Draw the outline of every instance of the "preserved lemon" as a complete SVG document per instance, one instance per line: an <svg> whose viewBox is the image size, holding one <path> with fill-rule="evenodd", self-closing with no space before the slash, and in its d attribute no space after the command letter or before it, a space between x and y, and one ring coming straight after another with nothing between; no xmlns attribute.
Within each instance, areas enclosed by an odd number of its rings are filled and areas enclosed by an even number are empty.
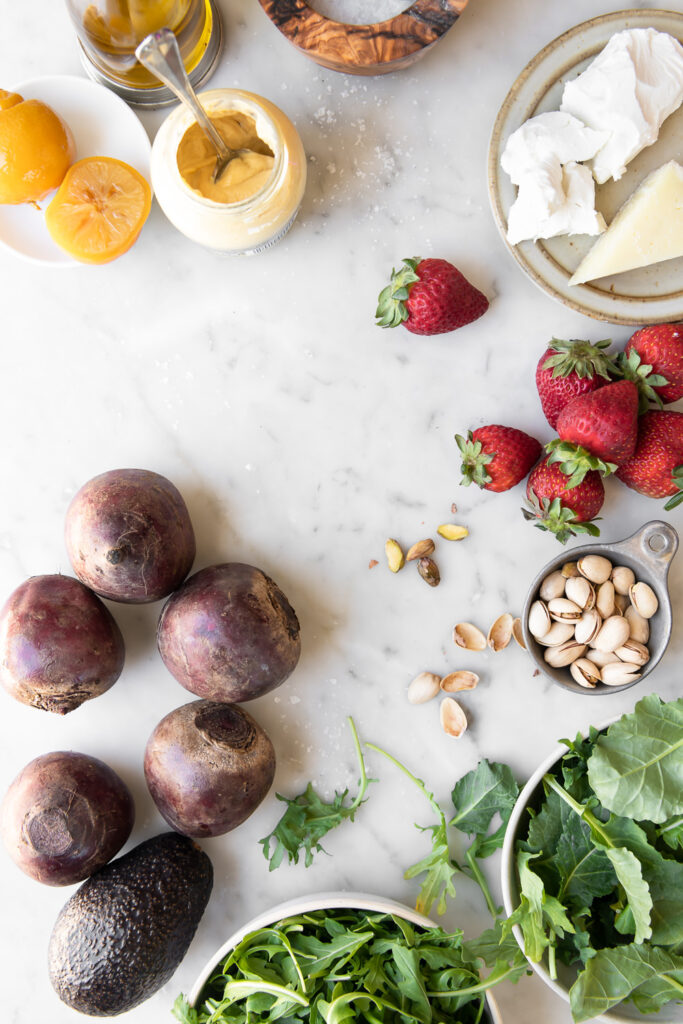
<svg viewBox="0 0 683 1024"><path fill-rule="evenodd" d="M107 157L90 157L74 163L67 173L57 193L47 208L45 218L49 233L58 245L79 261L94 264L106 263L125 253L134 243L149 213L151 205L151 189L144 177L134 168L119 160Z"/></svg>
<svg viewBox="0 0 683 1024"><path fill-rule="evenodd" d="M38 100L25 100L18 94L0 90L0 204L17 204L41 200L51 191L59 186L75 156L74 141L68 126L49 106Z"/></svg>

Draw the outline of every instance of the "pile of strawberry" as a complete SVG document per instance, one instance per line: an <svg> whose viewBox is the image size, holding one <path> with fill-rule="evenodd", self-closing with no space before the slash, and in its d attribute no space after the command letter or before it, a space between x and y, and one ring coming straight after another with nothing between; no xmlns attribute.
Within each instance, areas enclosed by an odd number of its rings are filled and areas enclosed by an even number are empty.
<svg viewBox="0 0 683 1024"><path fill-rule="evenodd" d="M537 440L519 429L498 425L485 426L455 437L462 456L463 484L475 483L489 491L505 491L527 477L527 504L523 514L540 528L551 531L563 543L573 534L600 535L594 522L605 500L604 478L613 474L629 487L651 498L669 498L664 507L668 510L683 501L683 413L662 408L683 398L683 325L663 324L636 330L623 351L614 358L607 353L610 342L554 341L538 361L536 383L544 414L558 436L546 446L546 455Z"/></svg>

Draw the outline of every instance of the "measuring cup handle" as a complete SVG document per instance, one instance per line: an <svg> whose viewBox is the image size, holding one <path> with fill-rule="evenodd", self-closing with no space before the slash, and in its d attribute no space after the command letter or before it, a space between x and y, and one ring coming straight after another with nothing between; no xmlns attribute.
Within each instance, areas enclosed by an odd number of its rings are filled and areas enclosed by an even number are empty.
<svg viewBox="0 0 683 1024"><path fill-rule="evenodd" d="M635 534L619 546L622 551L630 553L647 563L654 572L667 574L670 563L677 551L679 544L679 538L675 529L664 521L653 520L646 524Z"/></svg>

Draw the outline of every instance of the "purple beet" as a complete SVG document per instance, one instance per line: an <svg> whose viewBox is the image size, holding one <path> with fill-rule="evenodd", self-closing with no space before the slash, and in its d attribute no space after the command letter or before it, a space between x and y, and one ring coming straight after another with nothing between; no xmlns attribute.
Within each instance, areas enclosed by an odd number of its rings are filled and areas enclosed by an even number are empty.
<svg viewBox="0 0 683 1024"><path fill-rule="evenodd" d="M125 652L122 635L110 612L94 593L76 579L59 575L44 575L29 578L12 593L0 612L0 682L12 697L25 704L60 714L65 714L109 689L117 680L123 668Z"/></svg>
<svg viewBox="0 0 683 1024"><path fill-rule="evenodd" d="M148 603L165 597L178 587L190 571L195 555L195 537L187 508L180 493L168 479L154 472L137 469L123 469L106 472L90 480L77 492L67 511L65 537L69 557L77 577L102 597L126 603Z"/></svg>
<svg viewBox="0 0 683 1024"><path fill-rule="evenodd" d="M252 813L270 789L275 774L275 754L269 737L253 718L238 706L201 700L189 703L169 713L157 726L147 744L144 761L145 778L152 796L162 816L176 830L190 837L205 837L221 835L237 827Z"/></svg>
<svg viewBox="0 0 683 1024"><path fill-rule="evenodd" d="M80 753L59 751L43 755L30 762L12 783L4 799L0 813L0 831L10 856L25 873L38 881L55 886L72 884L88 877L107 863L126 842L132 830L135 814L132 796L124 783L112 769L100 760Z"/></svg>
<svg viewBox="0 0 683 1024"><path fill-rule="evenodd" d="M278 687L295 669L300 653L299 621L284 594L273 580L260 570L242 563L228 563L205 568L190 577L180 589L170 597L162 610L157 631L157 642L163 661L174 676L185 688L203 698L230 703L254 699Z"/></svg>

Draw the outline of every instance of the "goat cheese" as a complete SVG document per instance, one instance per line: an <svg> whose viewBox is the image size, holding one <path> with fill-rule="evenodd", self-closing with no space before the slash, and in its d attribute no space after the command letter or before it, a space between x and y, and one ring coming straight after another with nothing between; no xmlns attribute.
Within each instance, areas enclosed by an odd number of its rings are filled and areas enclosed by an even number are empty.
<svg viewBox="0 0 683 1024"><path fill-rule="evenodd" d="M651 28L625 30L614 35L593 62L576 78L565 85L560 110L572 115L591 128L609 132L609 137L592 161L593 174L600 185L611 178L620 179L628 163L644 148L655 142L663 121L683 103L683 46L671 35Z"/></svg>

